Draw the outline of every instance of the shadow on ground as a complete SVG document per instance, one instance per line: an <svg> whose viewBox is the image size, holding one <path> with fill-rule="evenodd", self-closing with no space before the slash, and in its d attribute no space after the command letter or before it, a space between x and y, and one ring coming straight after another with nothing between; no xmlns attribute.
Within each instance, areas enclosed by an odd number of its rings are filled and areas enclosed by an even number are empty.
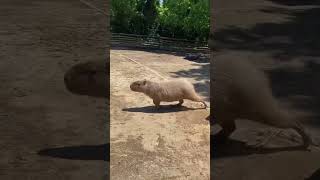
<svg viewBox="0 0 320 180"><path fill-rule="evenodd" d="M278 4L289 6L294 6L309 5L316 5L320 4L320 1L318 0L309 0L305 1L297 0L269 0L271 1Z"/></svg>
<svg viewBox="0 0 320 180"><path fill-rule="evenodd" d="M210 145L210 149L214 149L211 152L211 159L225 158L229 157L242 156L247 156L253 154L268 154L275 153L283 151L306 151L302 146L288 147L265 148L263 147L256 148L251 146L249 146L244 142L238 140L230 139L226 142L222 144L215 141L215 139L216 139L214 135L210 135L210 140L211 138Z"/></svg>
<svg viewBox="0 0 320 180"><path fill-rule="evenodd" d="M272 6L259 10L265 13L276 14L289 16L288 21L284 23L273 22L271 23L258 23L252 28L241 28L236 26L232 26L219 30L214 33L214 41L218 49L248 50L255 52L270 52L274 57L286 59L290 59L299 56L320 56L320 38L319 34L320 26L320 22L318 18L320 14L320 6L315 6L304 10L302 9L291 9L283 7L276 7ZM280 1L274 0L274 2L282 2Z"/></svg>
<svg viewBox="0 0 320 180"><path fill-rule="evenodd" d="M203 109L202 107L196 108L191 108L183 106L171 105L161 105L160 109L156 109L155 106L136 107L130 108L124 108L123 111L131 112L135 112L152 113L169 113L185 111L196 110ZM201 105L199 102L199 106Z"/></svg>
<svg viewBox="0 0 320 180"><path fill-rule="evenodd" d="M309 177L304 180L319 180L320 178L320 169L317 170Z"/></svg>
<svg viewBox="0 0 320 180"><path fill-rule="evenodd" d="M189 52L183 51L174 51L160 50L156 48L150 48L136 47L132 47L116 46L112 46L111 50L129 50L142 51L158 54L165 54L177 56L183 57Z"/></svg>
<svg viewBox="0 0 320 180"><path fill-rule="evenodd" d="M108 143L109 144L87 146L89 145L77 146L63 147L55 148L40 150L37 154L43 156L48 156L56 158L70 159L75 160L98 160L109 161L110 159L110 144Z"/></svg>

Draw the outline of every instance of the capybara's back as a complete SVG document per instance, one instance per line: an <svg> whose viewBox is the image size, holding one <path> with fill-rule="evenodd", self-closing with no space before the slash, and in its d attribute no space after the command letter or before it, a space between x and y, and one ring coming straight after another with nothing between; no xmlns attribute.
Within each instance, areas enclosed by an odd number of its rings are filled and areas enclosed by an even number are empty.
<svg viewBox="0 0 320 180"><path fill-rule="evenodd" d="M159 83L161 87L160 89L164 92L160 93L163 94L162 99L164 101L169 101L167 102L174 101L181 99L187 99L195 97L198 97L196 92L195 91L194 87L191 83L184 79L178 79L176 80L164 81Z"/></svg>
<svg viewBox="0 0 320 180"><path fill-rule="evenodd" d="M216 59L213 63L213 80L211 81L213 85L211 89L211 93L213 97L213 106L216 111L215 115L219 121L218 116L224 116L224 114L228 114L228 116L234 116L237 118L251 118L245 116L251 116L261 111L265 111L268 109L273 108L276 104L276 102L272 95L272 93L268 82L264 74L247 61L243 60L221 59ZM257 120L256 118L252 120Z"/></svg>
<svg viewBox="0 0 320 180"><path fill-rule="evenodd" d="M188 81L184 79L173 79L175 80L170 80L157 82L148 80L142 80L131 83L130 88L132 91L139 92L143 93L152 98L156 106L159 106L161 101L165 102L169 102L178 101L180 106L182 104L184 99L186 99L203 103L205 107L207 107L206 103L203 100L196 92L193 85Z"/></svg>

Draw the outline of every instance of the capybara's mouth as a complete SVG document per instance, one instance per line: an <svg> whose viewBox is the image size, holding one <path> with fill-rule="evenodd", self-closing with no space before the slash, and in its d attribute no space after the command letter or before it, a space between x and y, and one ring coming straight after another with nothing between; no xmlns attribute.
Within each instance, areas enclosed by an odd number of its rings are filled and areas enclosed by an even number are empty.
<svg viewBox="0 0 320 180"><path fill-rule="evenodd" d="M130 89L135 92L140 92L139 89L138 89L134 86L131 87L130 85Z"/></svg>

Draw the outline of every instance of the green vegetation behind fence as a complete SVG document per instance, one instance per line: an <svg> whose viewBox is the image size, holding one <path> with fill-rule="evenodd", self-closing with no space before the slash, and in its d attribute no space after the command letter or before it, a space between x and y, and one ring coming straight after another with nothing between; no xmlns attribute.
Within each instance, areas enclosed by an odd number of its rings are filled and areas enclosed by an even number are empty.
<svg viewBox="0 0 320 180"><path fill-rule="evenodd" d="M159 0L111 0L111 31L114 33L121 33L132 34L147 35L155 37L157 36L192 40L201 42L203 41L207 41L209 32L210 24L209 4L209 0L164 0L161 4Z"/></svg>

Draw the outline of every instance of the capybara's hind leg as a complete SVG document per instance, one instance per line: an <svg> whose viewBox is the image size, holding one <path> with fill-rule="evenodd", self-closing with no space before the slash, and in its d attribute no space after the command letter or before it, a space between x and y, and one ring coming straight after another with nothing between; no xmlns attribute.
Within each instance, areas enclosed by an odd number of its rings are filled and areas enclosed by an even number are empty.
<svg viewBox="0 0 320 180"><path fill-rule="evenodd" d="M302 138L303 140L303 147L308 148L309 146L312 142L310 136L307 134L306 134L305 130L302 125L298 124L297 125L297 126L293 128Z"/></svg>
<svg viewBox="0 0 320 180"><path fill-rule="evenodd" d="M236 129L236 125L234 120L229 120L231 121L225 121L221 123L219 123L222 128L222 130L221 130L215 135L214 136L214 137L213 141L220 143L224 143L235 130Z"/></svg>
<svg viewBox="0 0 320 180"><path fill-rule="evenodd" d="M207 108L207 105L203 99L199 97L193 97L189 98L189 99L196 102L201 102L204 106L204 108Z"/></svg>
<svg viewBox="0 0 320 180"><path fill-rule="evenodd" d="M206 103L204 102L206 101L201 101L203 104L205 109L206 108L208 107Z"/></svg>

